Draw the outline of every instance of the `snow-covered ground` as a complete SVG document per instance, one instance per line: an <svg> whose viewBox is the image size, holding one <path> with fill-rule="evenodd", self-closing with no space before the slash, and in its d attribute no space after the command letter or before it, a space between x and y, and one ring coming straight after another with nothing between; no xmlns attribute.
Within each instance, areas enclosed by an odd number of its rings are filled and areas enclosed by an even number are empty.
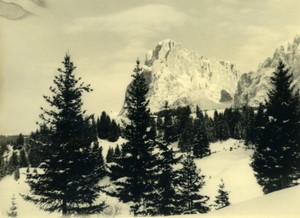
<svg viewBox="0 0 300 218"><path fill-rule="evenodd" d="M300 185L294 187L282 190L268 194L263 196L257 197L247 201L235 204L217 211L213 212L208 215L215 216L224 216L228 217L234 215L235 217L240 216L246 216L251 217L255 216L266 217L280 217L284 218L289 217L300 217Z"/></svg>
<svg viewBox="0 0 300 218"><path fill-rule="evenodd" d="M203 193L208 195L210 198L209 203L213 204L215 197L217 194L218 186L221 182L221 178L224 181L226 190L230 191L229 192L230 203L236 203L250 199L259 196L263 195L262 191L256 180L254 176L253 171L249 164L250 162L250 157L254 151L250 150L245 150L244 147L243 141L234 140L233 138L223 142L218 142L210 144L212 155L201 159L196 159L195 161L198 168L201 169L202 174L206 176L206 184L203 189Z"/></svg>
<svg viewBox="0 0 300 218"><path fill-rule="evenodd" d="M229 194L231 205L226 208L206 214L196 215L195 217L199 216L218 217L230 217L234 214L234 217L251 217L258 215L262 215L262 217L289 217L292 215L300 215L300 186L294 187L289 189L283 190L263 196L261 189L256 181L251 168L249 165L250 157L253 151L244 149L243 141L230 139L226 141L213 143L210 146L213 153L209 156L201 159L197 159L196 163L202 174L206 176L205 180L206 184L201 192L210 197L209 204L213 204L221 179L223 179L225 184L226 189L230 192ZM40 210L32 203L24 201L19 194L25 194L29 192L29 188L25 182L26 175L25 174L26 169L21 169L21 176L19 181L15 181L13 176L7 176L0 181L0 217L7 217L7 213L11 205L11 198L15 194L19 217L61 217L60 213L48 213ZM101 194L101 200L105 200L109 207L108 207L103 215L94 215L90 217L114 216L125 217L130 215L128 205L120 203L117 199ZM122 139L116 143L111 143L103 140L99 141L103 148L103 154L106 155L109 146L114 146L123 142ZM110 181L106 177L103 182L107 184Z"/></svg>
<svg viewBox="0 0 300 218"><path fill-rule="evenodd" d="M110 142L106 140L98 139L99 145L102 146L102 154L105 159L109 148L110 147L114 148L118 145L121 146L122 144L126 142L126 140L120 137L119 138L116 142Z"/></svg>

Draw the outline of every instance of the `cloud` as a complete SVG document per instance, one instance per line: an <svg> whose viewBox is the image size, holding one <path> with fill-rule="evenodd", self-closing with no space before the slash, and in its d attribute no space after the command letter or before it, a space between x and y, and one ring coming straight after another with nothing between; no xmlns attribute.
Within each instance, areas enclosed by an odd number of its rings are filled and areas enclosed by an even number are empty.
<svg viewBox="0 0 300 218"><path fill-rule="evenodd" d="M24 9L24 8L17 4L13 3L9 3L2 1L0 1L0 16L2 16L8 19L20 19L30 14Z"/></svg>
<svg viewBox="0 0 300 218"><path fill-rule="evenodd" d="M183 26L187 22L191 21L191 17L186 14L166 5L154 4L156 5L147 5L133 8L117 13L111 14L104 16L99 16L85 17L79 18L74 20L70 25L66 26L65 31L68 33L91 32L102 32L107 31L113 33L121 34L125 33L126 35L131 37L134 36L151 36L158 32L167 32L179 26Z"/></svg>

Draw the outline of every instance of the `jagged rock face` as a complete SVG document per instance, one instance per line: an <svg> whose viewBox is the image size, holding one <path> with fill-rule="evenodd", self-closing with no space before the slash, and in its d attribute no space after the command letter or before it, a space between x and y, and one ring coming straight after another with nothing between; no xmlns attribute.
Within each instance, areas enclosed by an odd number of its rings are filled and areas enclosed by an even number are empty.
<svg viewBox="0 0 300 218"><path fill-rule="evenodd" d="M194 107L198 105L203 109L212 109L223 108L231 103L239 77L239 72L235 69L234 65L226 61L210 60L199 55L195 51L190 51L184 48L178 43L171 40L164 40L157 45L154 50L147 53L143 71L149 86L149 91L148 96L150 101L149 105L152 112L159 111L167 100L171 107L175 108L179 106L189 106Z"/></svg>
<svg viewBox="0 0 300 218"><path fill-rule="evenodd" d="M270 78L273 74L276 69L278 64L281 59L294 75L294 79L292 85L295 85L296 88L300 88L300 46L299 48L300 40L300 36L296 36L292 44L289 43L286 49L282 46L275 50L273 57L268 57L258 68L256 72L252 72L242 75L238 83L236 92L234 96L234 107L241 107L247 104L250 106L257 107L260 103L264 103L268 98L267 94L270 89L272 89L272 85L270 82Z"/></svg>

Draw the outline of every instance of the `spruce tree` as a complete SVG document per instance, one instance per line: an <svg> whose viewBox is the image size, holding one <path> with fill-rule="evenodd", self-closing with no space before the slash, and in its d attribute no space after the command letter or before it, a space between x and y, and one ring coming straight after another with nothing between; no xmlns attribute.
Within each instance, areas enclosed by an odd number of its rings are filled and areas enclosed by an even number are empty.
<svg viewBox="0 0 300 218"><path fill-rule="evenodd" d="M106 113L104 110L101 114L100 119L98 119L97 127L98 131L98 135L100 139L108 139L109 133L111 126L111 122L110 118Z"/></svg>
<svg viewBox="0 0 300 218"><path fill-rule="evenodd" d="M38 167L47 157L47 156L51 155L51 149L48 149L49 146L46 145L50 144L50 140L51 130L45 125L41 125L39 129L34 132L30 134L29 138L27 141L28 150L28 154L27 155L29 164L33 167Z"/></svg>
<svg viewBox="0 0 300 218"><path fill-rule="evenodd" d="M183 131L180 135L179 137L178 146L181 152L188 152L192 151L193 135L193 119L191 117L187 117L185 123L185 125Z"/></svg>
<svg viewBox="0 0 300 218"><path fill-rule="evenodd" d="M120 132L119 133L119 128L117 124L114 119L111 122L109 129L108 136L108 141L112 142L116 142L119 138Z"/></svg>
<svg viewBox="0 0 300 218"><path fill-rule="evenodd" d="M198 106L196 112L197 116L194 122L194 128L193 126L194 131L193 138L192 146L193 152L194 157L199 158L201 158L210 154L209 141L207 135L206 129L204 121L204 116L201 110L200 110Z"/></svg>
<svg viewBox="0 0 300 218"><path fill-rule="evenodd" d="M281 61L271 79L271 84L273 85L273 89L268 92L268 100L266 103L264 112L267 119L267 121L261 129L261 134L257 143L257 147L253 156L252 166L259 184L263 187L263 192L268 193L295 185L300 177L300 148L300 139L299 134L300 130L299 113L299 94L293 94L293 87L291 86L293 75L289 73L285 65Z"/></svg>
<svg viewBox="0 0 300 218"><path fill-rule="evenodd" d="M9 212L7 213L8 217L17 217L18 214L17 211L16 199L14 195L13 194L11 206Z"/></svg>
<svg viewBox="0 0 300 218"><path fill-rule="evenodd" d="M24 147L23 149L20 150L19 163L20 167L28 167L28 163L25 151Z"/></svg>
<svg viewBox="0 0 300 218"><path fill-rule="evenodd" d="M16 146L15 144L14 149L21 149L24 145L25 140L23 135L20 133L17 138L16 142Z"/></svg>
<svg viewBox="0 0 300 218"><path fill-rule="evenodd" d="M255 126L255 122L254 109L250 107L246 106L248 107L245 106L242 111L243 115L243 121L245 133L244 132L245 138L245 144L248 145L254 143L254 136L255 130L254 132Z"/></svg>
<svg viewBox="0 0 300 218"><path fill-rule="evenodd" d="M183 158L182 163L183 167L180 170L178 174L177 182L179 186L177 193L177 197L179 206L177 208L177 213L182 214L186 214L205 213L209 211L209 207L206 204L206 202L209 198L206 196L200 194L201 189L205 183L203 175L198 174L196 166L194 162L194 157L189 153Z"/></svg>
<svg viewBox="0 0 300 218"><path fill-rule="evenodd" d="M106 162L109 163L113 162L114 160L114 151L112 147L109 147L106 157Z"/></svg>
<svg viewBox="0 0 300 218"><path fill-rule="evenodd" d="M28 182L31 189L31 194L22 197L26 200L32 201L42 209L51 212L55 211L62 212L63 215L96 213L102 211L104 207L104 203L95 202L99 195L102 188L99 185L99 172L103 166L99 165L98 156L93 149L91 137L87 133L85 128L89 125L89 118L84 117L84 112L81 108L83 104L82 99L82 93L91 91L90 86L80 82L81 78L76 78L74 74L75 67L72 62L69 54L66 54L63 63L64 69L58 69L59 73L53 81L55 86L49 88L53 96L44 96L46 101L50 106L48 110L42 108L43 112L40 117L50 127L49 142L44 145L49 153L47 157L39 166L42 172L34 173L30 176Z"/></svg>
<svg viewBox="0 0 300 218"><path fill-rule="evenodd" d="M225 207L230 205L229 198L229 194L225 189L225 185L223 180L221 178L221 184L219 185L218 194L216 197L215 202L215 206L217 210Z"/></svg>
<svg viewBox="0 0 300 218"><path fill-rule="evenodd" d="M14 178L17 182L20 178L20 172L19 168L15 170L14 173Z"/></svg>
<svg viewBox="0 0 300 218"><path fill-rule="evenodd" d="M131 209L134 215L149 215L157 213L153 207L154 192L153 175L155 170L154 166L155 158L153 154L153 149L154 143L150 138L149 133L151 126L151 122L150 111L148 107L149 102L146 97L148 90L147 84L141 69L139 60L137 60L137 64L134 70L133 80L129 88L126 100L126 115L129 121L124 123L125 126L123 136L129 141L122 145L122 153L121 157L116 159L117 165L112 166L111 170L115 180L114 183L117 189L115 194L123 201L125 202L132 201Z"/></svg>
<svg viewBox="0 0 300 218"><path fill-rule="evenodd" d="M163 132L163 140L167 142L168 144L172 143L176 141L176 131L175 126L172 115L172 112L168 104L168 102L166 102L162 111L162 115L158 121L157 120L158 125L158 129Z"/></svg>
<svg viewBox="0 0 300 218"><path fill-rule="evenodd" d="M117 158L121 156L121 151L119 146L118 143L114 151L114 158Z"/></svg>
<svg viewBox="0 0 300 218"><path fill-rule="evenodd" d="M17 152L18 151L13 151L12 155L9 160L8 166L8 170L10 174L11 173L15 171L15 170L19 168L19 156Z"/></svg>

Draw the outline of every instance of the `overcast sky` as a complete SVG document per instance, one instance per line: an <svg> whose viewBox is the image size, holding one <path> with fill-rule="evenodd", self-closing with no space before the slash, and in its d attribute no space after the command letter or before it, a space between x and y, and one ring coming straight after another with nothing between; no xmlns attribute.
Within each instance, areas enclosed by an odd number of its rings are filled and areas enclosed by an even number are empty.
<svg viewBox="0 0 300 218"><path fill-rule="evenodd" d="M181 43L186 48L197 51L201 55L211 58L217 58L231 61L243 72L256 69L258 65L267 57L273 54L274 49L293 40L294 36L300 33L300 0L294 0L239 0L161 0L157 1L133 0L30 0L10 0L16 4L7 4L0 0L0 70L0 134L9 134L28 133L38 127L34 122L39 121L40 107L46 105L41 95L49 93L49 89L66 52L69 51L74 62L77 67L76 74L92 85L95 91L84 96L84 108L98 116L102 110L118 112L122 105L126 87L131 79L131 75L137 56L143 60L147 51L152 49L159 41L169 38Z"/></svg>

